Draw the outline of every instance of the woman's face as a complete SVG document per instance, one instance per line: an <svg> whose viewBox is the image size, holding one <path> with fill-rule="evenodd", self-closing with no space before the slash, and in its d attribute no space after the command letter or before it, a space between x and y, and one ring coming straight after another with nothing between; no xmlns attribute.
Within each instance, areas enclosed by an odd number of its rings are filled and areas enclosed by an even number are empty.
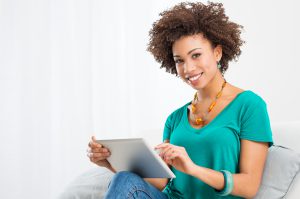
<svg viewBox="0 0 300 199"><path fill-rule="evenodd" d="M176 69L179 76L187 83L197 90L204 88L216 75L218 71L221 74L217 67L217 63L221 58L222 54L222 50L220 46L213 48L210 42L200 33L195 35L183 37L175 41L172 47L173 57L176 65Z"/></svg>

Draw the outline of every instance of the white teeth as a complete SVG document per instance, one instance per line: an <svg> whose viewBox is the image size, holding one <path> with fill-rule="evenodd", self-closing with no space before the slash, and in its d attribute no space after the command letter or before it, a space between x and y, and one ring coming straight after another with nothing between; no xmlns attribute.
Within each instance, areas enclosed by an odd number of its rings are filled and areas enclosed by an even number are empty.
<svg viewBox="0 0 300 199"><path fill-rule="evenodd" d="M189 78L190 81L194 81L198 79L199 78L201 78L199 77L203 74L202 73L200 74Z"/></svg>

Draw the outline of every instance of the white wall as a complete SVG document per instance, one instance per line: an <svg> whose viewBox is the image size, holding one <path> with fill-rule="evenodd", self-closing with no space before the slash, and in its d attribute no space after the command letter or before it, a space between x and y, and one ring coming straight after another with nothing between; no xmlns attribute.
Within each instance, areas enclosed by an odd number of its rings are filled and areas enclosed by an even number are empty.
<svg viewBox="0 0 300 199"><path fill-rule="evenodd" d="M145 51L148 38L148 32L153 22L158 19L158 13L180 1L105 1L91 0L87 1L47 0L0 0L0 175L0 198L54 198L72 178L92 166L88 161L85 152L90 135L94 134L99 138L141 136L140 132L151 132L151 129L162 129L166 118L171 111L187 102L192 97L193 91L180 80L162 70L149 53ZM296 82L300 72L298 59L300 55L298 48L300 42L299 17L299 2L295 0L279 1L238 1L228 0L223 2L230 19L243 25L245 29L242 35L246 43L239 61L230 65L225 77L231 83L244 89L250 89L262 96L267 101L271 122L300 120L300 112L299 96L300 84Z"/></svg>

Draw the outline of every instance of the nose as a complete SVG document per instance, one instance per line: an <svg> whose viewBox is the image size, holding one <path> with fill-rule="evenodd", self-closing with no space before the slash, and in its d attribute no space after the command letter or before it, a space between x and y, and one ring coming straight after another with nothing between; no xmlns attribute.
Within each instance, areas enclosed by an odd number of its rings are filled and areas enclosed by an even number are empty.
<svg viewBox="0 0 300 199"><path fill-rule="evenodd" d="M196 68L194 63L192 62L194 61L186 61L184 64L183 69L184 67L184 72L185 74L189 74L193 72L195 69Z"/></svg>

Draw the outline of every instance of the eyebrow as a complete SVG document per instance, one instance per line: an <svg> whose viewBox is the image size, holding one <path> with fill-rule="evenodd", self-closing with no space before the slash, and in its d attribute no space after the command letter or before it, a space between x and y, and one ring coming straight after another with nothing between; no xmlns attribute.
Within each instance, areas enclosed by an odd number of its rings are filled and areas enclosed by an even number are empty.
<svg viewBox="0 0 300 199"><path fill-rule="evenodd" d="M196 48L191 50L186 54L188 55L194 51L195 50L200 49L202 48ZM181 57L179 55L175 55L172 57Z"/></svg>

